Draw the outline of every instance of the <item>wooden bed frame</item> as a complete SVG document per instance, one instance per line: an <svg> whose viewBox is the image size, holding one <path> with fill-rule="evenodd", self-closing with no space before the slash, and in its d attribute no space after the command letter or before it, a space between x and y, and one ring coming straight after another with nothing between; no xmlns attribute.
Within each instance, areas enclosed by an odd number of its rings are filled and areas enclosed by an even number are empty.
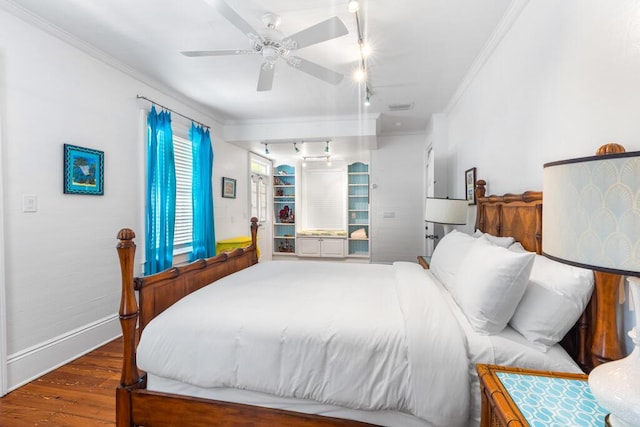
<svg viewBox="0 0 640 427"><path fill-rule="evenodd" d="M251 218L252 245L146 277L134 277L133 269L135 254L134 231L125 228L119 232L117 249L120 260L122 279L122 294L119 312L124 344L123 365L120 382L116 392L116 423L118 427L143 425L147 427L172 425L193 426L237 426L241 425L262 426L364 426L369 424L354 421L253 406L151 391L146 390L146 375L138 370L136 362L136 347L140 334L149 321L184 296L218 279L257 263L257 218ZM596 276L596 290L588 307L578 323L561 343L586 373L603 361L619 359L622 355L615 319L617 283ZM515 237L528 250L541 253L542 229L542 193L536 192L498 196L485 196L485 181L479 180L476 185L477 207L476 228L494 235Z"/></svg>

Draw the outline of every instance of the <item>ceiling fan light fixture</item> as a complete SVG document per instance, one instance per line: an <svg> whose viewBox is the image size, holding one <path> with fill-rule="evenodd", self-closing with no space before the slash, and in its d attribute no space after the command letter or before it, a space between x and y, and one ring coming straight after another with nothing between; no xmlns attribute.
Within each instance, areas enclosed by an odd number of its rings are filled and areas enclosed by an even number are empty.
<svg viewBox="0 0 640 427"><path fill-rule="evenodd" d="M359 2L356 0L350 0L348 4L348 11L351 13L355 13L359 11Z"/></svg>
<svg viewBox="0 0 640 427"><path fill-rule="evenodd" d="M261 20L264 25L271 29L276 29L281 23L281 17L278 15L270 12L266 12L268 13L263 14Z"/></svg>

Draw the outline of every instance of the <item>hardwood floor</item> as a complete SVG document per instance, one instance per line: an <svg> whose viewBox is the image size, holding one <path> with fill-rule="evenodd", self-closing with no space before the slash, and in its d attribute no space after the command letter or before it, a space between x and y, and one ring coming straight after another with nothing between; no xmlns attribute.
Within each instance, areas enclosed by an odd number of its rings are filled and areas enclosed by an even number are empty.
<svg viewBox="0 0 640 427"><path fill-rule="evenodd" d="M122 339L117 339L72 362L53 371L12 392L0 399L0 426L5 427L40 426L72 427L115 426L115 389L118 384L122 362Z"/></svg>

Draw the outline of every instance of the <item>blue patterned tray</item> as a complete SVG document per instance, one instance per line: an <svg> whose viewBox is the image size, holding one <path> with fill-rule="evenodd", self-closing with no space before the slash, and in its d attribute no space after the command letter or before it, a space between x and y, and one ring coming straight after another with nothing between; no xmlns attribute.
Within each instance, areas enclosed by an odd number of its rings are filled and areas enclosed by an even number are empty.
<svg viewBox="0 0 640 427"><path fill-rule="evenodd" d="M496 374L526 420L533 427L600 427L604 425L604 418L608 412L598 404L592 394L587 381L504 372L496 372Z"/></svg>

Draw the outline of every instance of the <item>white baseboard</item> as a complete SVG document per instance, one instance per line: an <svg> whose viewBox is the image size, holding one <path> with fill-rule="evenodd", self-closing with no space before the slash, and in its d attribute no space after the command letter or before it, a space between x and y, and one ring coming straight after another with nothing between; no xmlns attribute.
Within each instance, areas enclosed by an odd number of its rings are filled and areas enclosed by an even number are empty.
<svg viewBox="0 0 640 427"><path fill-rule="evenodd" d="M118 315L114 314L60 336L8 356L7 361L7 391L11 391L71 361L120 336L121 332Z"/></svg>

